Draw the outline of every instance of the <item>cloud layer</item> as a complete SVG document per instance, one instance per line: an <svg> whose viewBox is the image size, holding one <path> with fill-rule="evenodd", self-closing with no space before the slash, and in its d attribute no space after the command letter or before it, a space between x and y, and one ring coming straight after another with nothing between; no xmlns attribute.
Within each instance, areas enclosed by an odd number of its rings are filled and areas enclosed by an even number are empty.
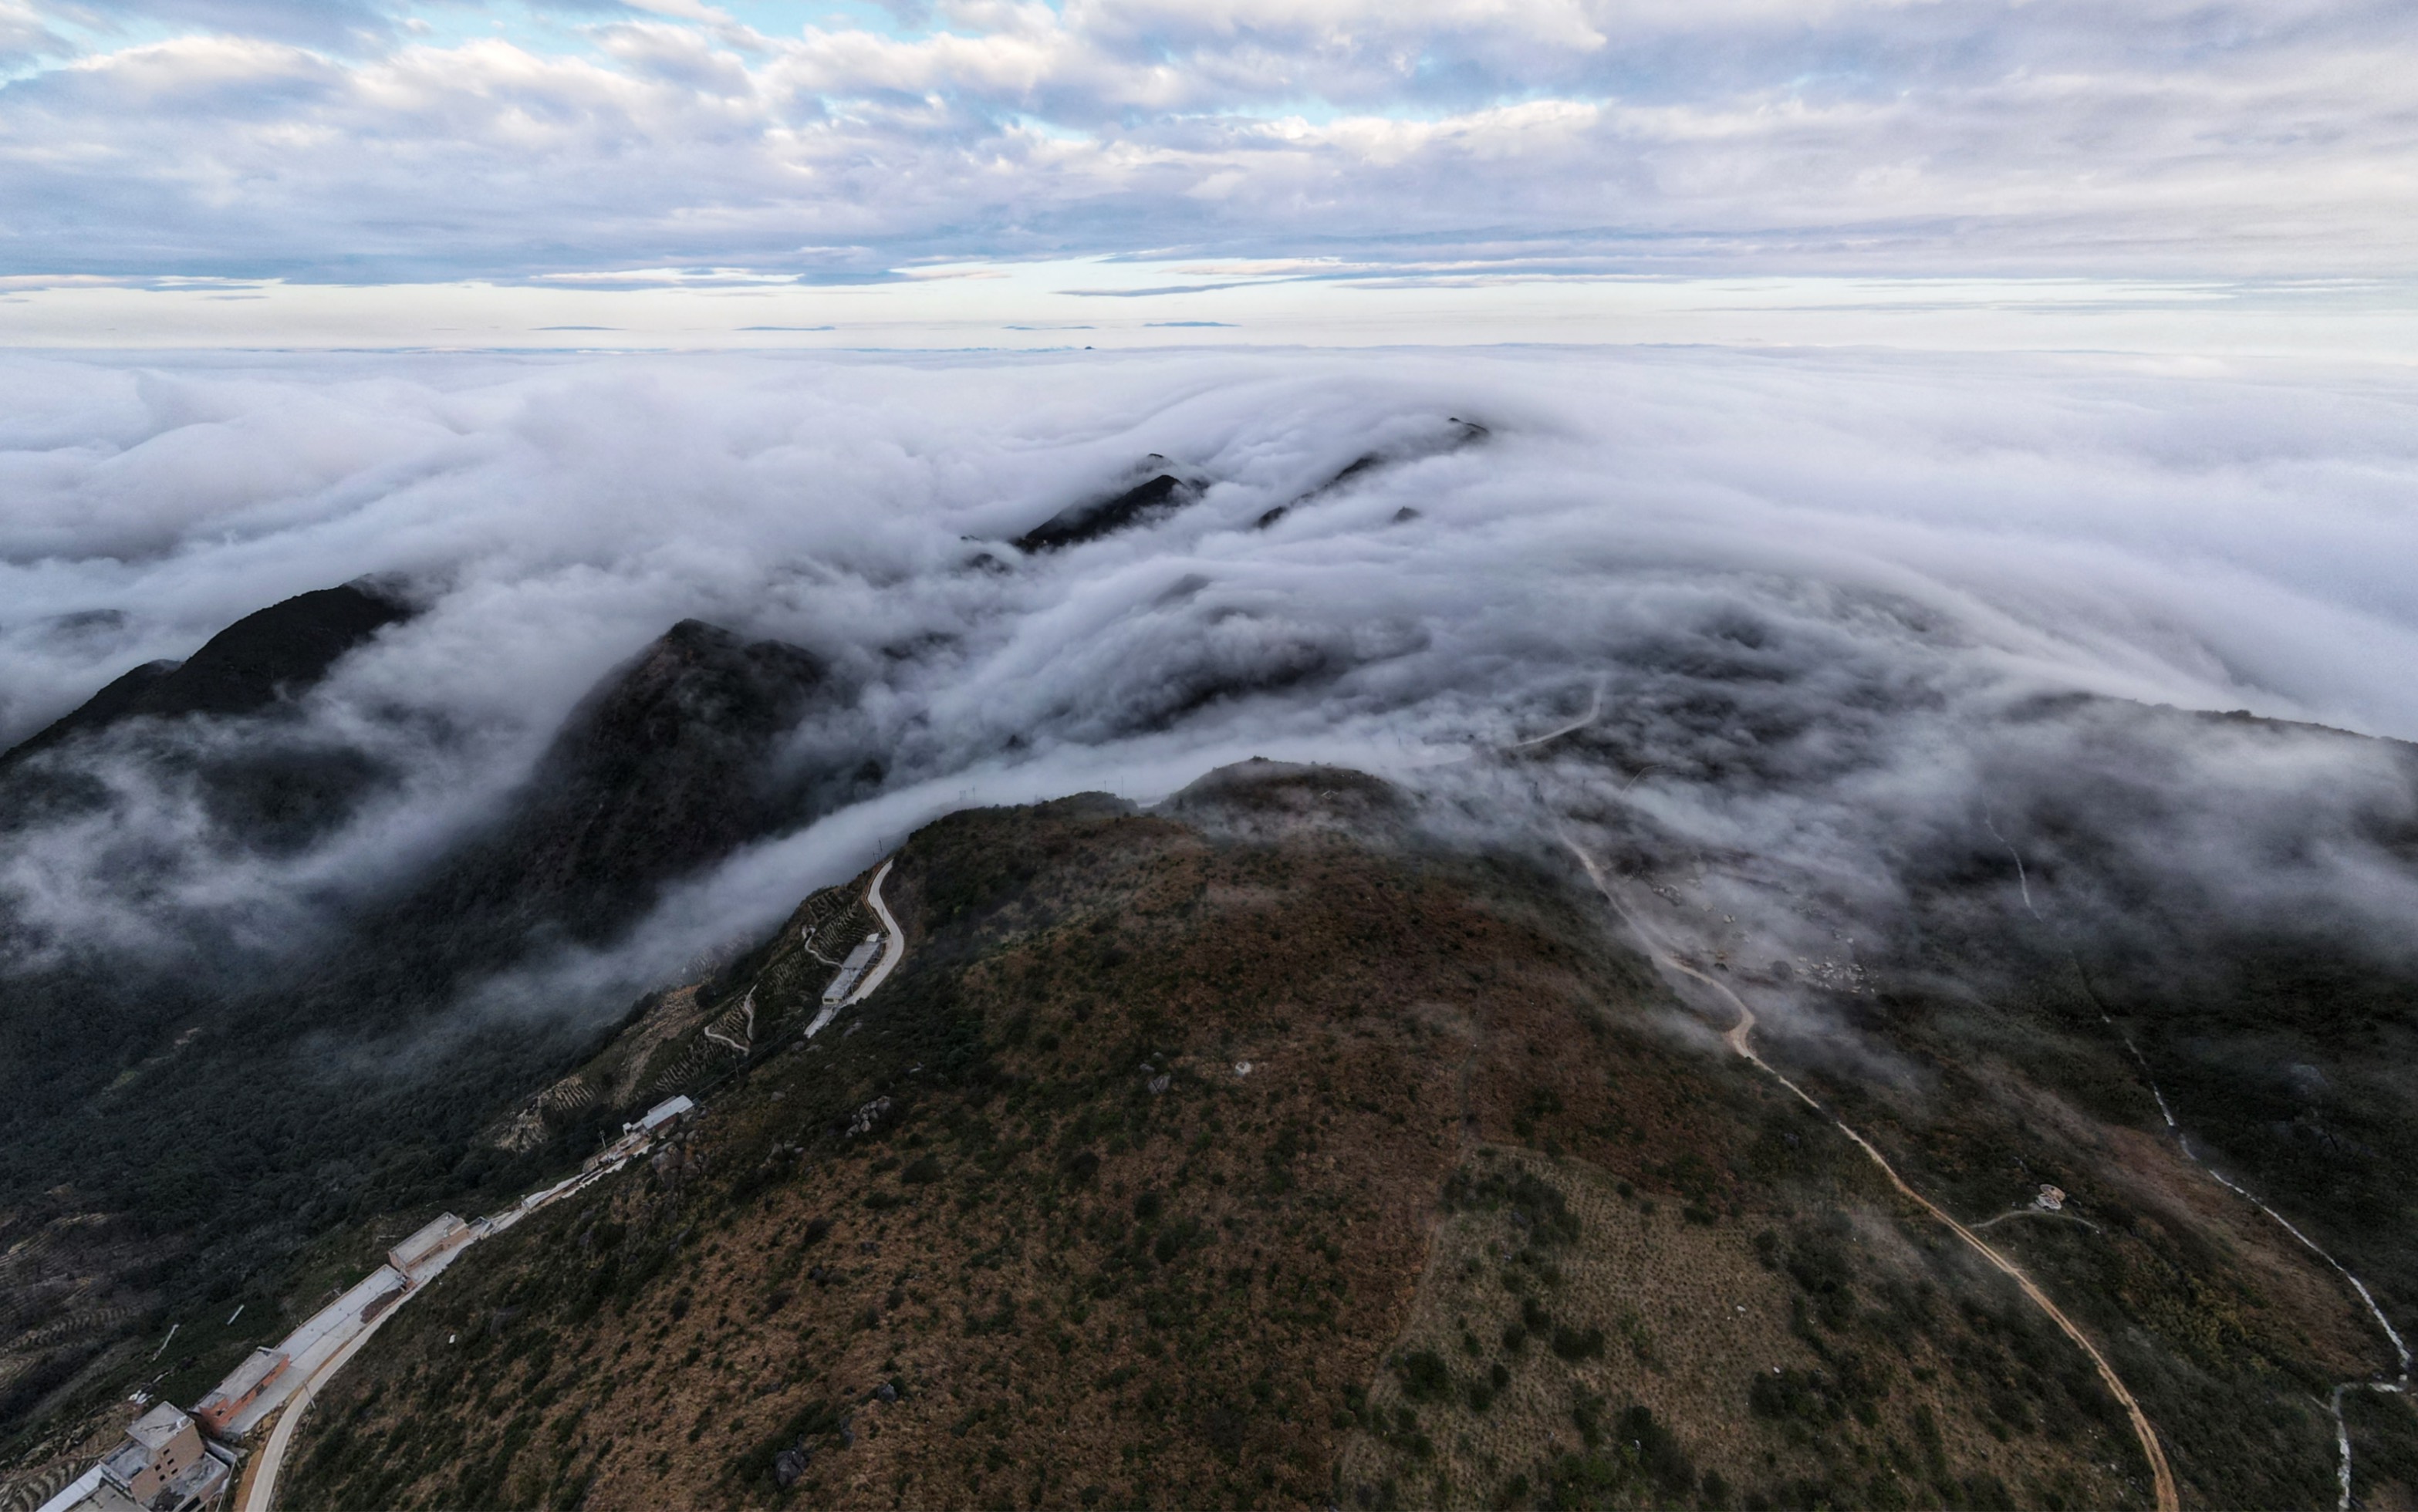
<svg viewBox="0 0 2418 1512"><path fill-rule="evenodd" d="M2405 83L2418 56L2418 16L2385 0L1949 6L1873 0L1630 5L1602 0L1428 0L1418 4L969 0L846 18L696 3L498 8L261 0L8 0L0 7L0 203L8 204L6 272L40 274L293 276L343 281L503 277L678 264L861 277L926 257L1017 256L1169 249L1562 268L2314 275L2401 273L2418 206L2418 115Z"/></svg>
<svg viewBox="0 0 2418 1512"><path fill-rule="evenodd" d="M797 735L791 756L842 771L874 756L887 773L878 797L744 855L679 896L604 980L627 981L762 923L949 807L1104 787L1147 800L1250 754L1338 761L1449 789L1477 756L1599 710L1567 802L1654 763L1633 800L1671 833L1844 876L1931 826L2021 821L2010 774L2083 761L2148 771L2080 725L2017 717L2033 700L2080 692L2418 735L2418 600L2404 566L2418 550L2418 383L2395 372L2252 366L2180 375L2136 360L1673 352L1614 355L1110 356L976 359L344 358L0 364L0 485L16 501L0 529L0 738L21 739L134 663L181 654L262 603L370 573L395 574L427 608L339 666L291 740L347 742L400 776L342 832L301 854L227 854L177 783L129 766L115 816L10 842L3 887L47 938L135 944L200 918L273 942L326 901L373 892L490 815L594 680L678 619L693 616L815 650L847 695ZM2264 791L2280 834L2349 832L2393 788L2376 756L2244 756L2212 735L2173 758L2195 843L2223 849ZM1206 485L1199 502L1155 525L1030 559L999 543L1147 466L1171 466Z"/></svg>

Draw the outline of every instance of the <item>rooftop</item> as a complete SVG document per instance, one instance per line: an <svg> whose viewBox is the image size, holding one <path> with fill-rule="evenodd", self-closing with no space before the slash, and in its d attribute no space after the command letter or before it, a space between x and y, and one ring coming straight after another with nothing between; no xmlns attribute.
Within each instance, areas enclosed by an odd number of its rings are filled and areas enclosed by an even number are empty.
<svg viewBox="0 0 2418 1512"><path fill-rule="evenodd" d="M157 1451L190 1425L191 1420L185 1413L171 1404L163 1402L154 1406L129 1428L127 1435L148 1450Z"/></svg>
<svg viewBox="0 0 2418 1512"><path fill-rule="evenodd" d="M215 1399L233 1399L242 1396L287 1360L284 1352L264 1347L255 1349L250 1356L224 1378L202 1402L206 1405Z"/></svg>
<svg viewBox="0 0 2418 1512"><path fill-rule="evenodd" d="M695 1105L686 1095L677 1095L655 1106L639 1122L639 1127L650 1130L692 1109Z"/></svg>
<svg viewBox="0 0 2418 1512"><path fill-rule="evenodd" d="M143 1444L131 1442L123 1442L101 1460L100 1468L109 1478L120 1484L129 1484L148 1467L153 1458L153 1451Z"/></svg>
<svg viewBox="0 0 2418 1512"><path fill-rule="evenodd" d="M393 1247L390 1252L401 1263L408 1265L442 1245L465 1228L463 1220L456 1214L445 1213L433 1219Z"/></svg>

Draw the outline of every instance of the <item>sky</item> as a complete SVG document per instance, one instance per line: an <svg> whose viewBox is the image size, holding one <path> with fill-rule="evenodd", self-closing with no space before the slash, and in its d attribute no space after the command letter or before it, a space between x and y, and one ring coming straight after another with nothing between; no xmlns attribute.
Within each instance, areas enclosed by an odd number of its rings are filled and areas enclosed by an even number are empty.
<svg viewBox="0 0 2418 1512"><path fill-rule="evenodd" d="M1527 340L1896 341L1903 313L1947 307L1937 341L1982 345L2409 351L2418 207L2418 9L2393 0L0 0L0 341L21 345L918 345Z"/></svg>

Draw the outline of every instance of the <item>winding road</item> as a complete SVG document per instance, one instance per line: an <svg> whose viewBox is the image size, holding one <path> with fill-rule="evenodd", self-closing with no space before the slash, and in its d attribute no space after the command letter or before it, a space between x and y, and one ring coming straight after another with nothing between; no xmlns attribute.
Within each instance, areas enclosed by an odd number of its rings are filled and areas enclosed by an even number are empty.
<svg viewBox="0 0 2418 1512"><path fill-rule="evenodd" d="M843 1000L822 1007L809 1023L802 1037L810 1040L835 1019L841 1011L865 1000L884 982L904 954L903 936L881 898L881 888L893 863L885 859L868 884L866 900L884 930L883 954Z"/></svg>
<svg viewBox="0 0 2418 1512"><path fill-rule="evenodd" d="M424 1283L413 1287L316 1368L282 1411L245 1483L237 1512L270 1512L281 1473L296 1434L313 1400L386 1321L424 1287ZM904 935L882 897L881 889L894 863L885 859L869 882L866 900L884 931L883 955L842 1003L823 1012L806 1032L810 1036L838 1010L865 1000L881 985L904 956ZM586 1179L568 1179L544 1194L541 1207L587 1186L593 1179L621 1168L624 1160ZM754 1021L752 990L746 1000L751 1044ZM509 1211L513 1222L531 1210ZM708 1029L707 1034L729 1045Z"/></svg>
<svg viewBox="0 0 2418 1512"><path fill-rule="evenodd" d="M2137 1069L2181 1153L2205 1174L2257 1210L2339 1275L2351 1288L2395 1353L2398 1378L2338 1382L2327 1401L2334 1422L2338 1459L2338 1512L2351 1512L2354 1501L2352 1450L2341 1406L2345 1392L2361 1389L2403 1396L2411 1390L2412 1355L2406 1340L2387 1317L2367 1285L2332 1254L2269 1204L2208 1163L2192 1146L2137 1044L2114 1019L2093 987L2077 953L2070 946L2062 947L2104 1026L2121 1044ZM2062 940L2062 932L2040 911L2028 889L2028 873L2020 850L2000 832L1985 810L1984 825L2007 850L2014 864L2025 908L2037 922L2050 928Z"/></svg>
<svg viewBox="0 0 2418 1512"><path fill-rule="evenodd" d="M874 875L868 886L866 900L884 930L883 954L841 1005L853 1005L868 997L880 986L904 955L904 935L883 902L881 889L893 864L892 860L885 860Z"/></svg>
<svg viewBox="0 0 2418 1512"><path fill-rule="evenodd" d="M1511 742L1507 749L1523 749L1545 744L1587 727L1600 718L1604 691L1603 684L1599 680L1594 688L1590 708L1584 715L1574 721L1540 736Z"/></svg>
<svg viewBox="0 0 2418 1512"><path fill-rule="evenodd" d="M1757 1018L1743 999L1725 984L1690 965L1639 916L1626 906L1611 878L1584 848L1565 836L1564 842L1613 909L1632 930L1659 966L1708 986L1734 1008L1738 1017L1723 1037L1730 1049L1827 1119L1871 1159L1899 1194L1916 1203L2015 1284L2091 1360L2104 1384L2125 1410L2151 1470L2157 1512L2180 1512L2179 1490L2163 1448L2145 1413L2099 1349L2021 1268L1946 1212L1910 1186L1873 1144L1853 1128L1829 1114L1813 1096L1766 1061L1754 1051L1750 1039Z"/></svg>

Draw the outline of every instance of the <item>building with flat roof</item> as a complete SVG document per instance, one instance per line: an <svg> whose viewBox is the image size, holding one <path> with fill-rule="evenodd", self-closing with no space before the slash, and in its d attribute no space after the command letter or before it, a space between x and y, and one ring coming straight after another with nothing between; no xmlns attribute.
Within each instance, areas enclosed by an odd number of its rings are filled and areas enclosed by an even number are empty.
<svg viewBox="0 0 2418 1512"><path fill-rule="evenodd" d="M222 1438L237 1436L233 1425L248 1407L280 1385L291 1361L286 1352L263 1347L256 1350L193 1407L192 1414L212 1435Z"/></svg>
<svg viewBox="0 0 2418 1512"><path fill-rule="evenodd" d="M129 1428L124 1442L102 1460L103 1477L141 1505L145 1505L181 1472L204 1458L202 1432L192 1418L169 1403L154 1405Z"/></svg>
<svg viewBox="0 0 2418 1512"><path fill-rule="evenodd" d="M398 1271L406 1275L436 1252L463 1236L467 1229L464 1220L451 1213L443 1213L388 1251L388 1261Z"/></svg>
<svg viewBox="0 0 2418 1512"><path fill-rule="evenodd" d="M161 1402L130 1425L124 1439L102 1461L43 1505L40 1512L191 1512L215 1503L228 1488L234 1466L223 1451L213 1452L192 1418L171 1405Z"/></svg>
<svg viewBox="0 0 2418 1512"><path fill-rule="evenodd" d="M413 1277L391 1264L383 1264L293 1330L273 1351L260 1351L213 1393L213 1397L245 1378L262 1353L281 1355L288 1362L283 1369L263 1369L248 1389L230 1393L223 1428L212 1427L213 1434L240 1442L278 1411L310 1376L416 1284ZM421 1279L460 1249L440 1245L423 1255L419 1266ZM216 1408L211 1397L205 1397L194 1412Z"/></svg>
<svg viewBox="0 0 2418 1512"><path fill-rule="evenodd" d="M660 1103L647 1112L639 1121L624 1125L626 1133L650 1133L693 1109L695 1106L692 1100L684 1095L677 1095Z"/></svg>

